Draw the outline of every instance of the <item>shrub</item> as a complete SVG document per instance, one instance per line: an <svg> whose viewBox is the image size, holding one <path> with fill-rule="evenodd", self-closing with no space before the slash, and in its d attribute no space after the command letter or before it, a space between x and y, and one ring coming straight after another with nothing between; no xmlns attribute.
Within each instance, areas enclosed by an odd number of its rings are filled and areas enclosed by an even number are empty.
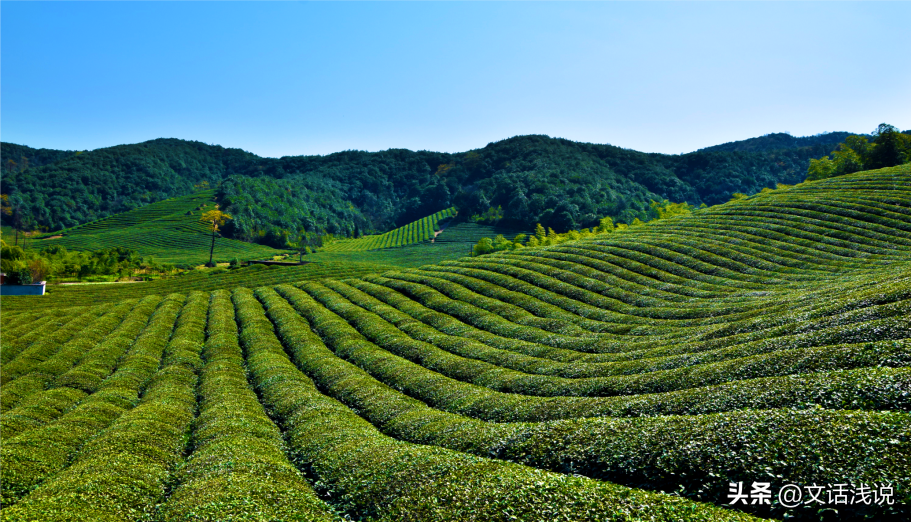
<svg viewBox="0 0 911 522"><path fill-rule="evenodd" d="M16 285L25 285L32 284L33 280L31 269L21 266L11 269L6 276L7 284Z"/></svg>

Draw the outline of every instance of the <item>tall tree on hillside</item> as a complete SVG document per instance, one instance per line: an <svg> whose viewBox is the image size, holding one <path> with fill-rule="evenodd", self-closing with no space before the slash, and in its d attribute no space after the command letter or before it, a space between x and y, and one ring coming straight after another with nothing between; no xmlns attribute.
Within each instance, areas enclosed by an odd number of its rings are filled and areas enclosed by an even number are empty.
<svg viewBox="0 0 911 522"><path fill-rule="evenodd" d="M876 169L900 165L911 160L911 136L900 133L898 129L891 125L883 123L879 125L874 134L873 144L865 159L865 169Z"/></svg>
<svg viewBox="0 0 911 522"><path fill-rule="evenodd" d="M300 229L296 235L297 242L289 243L289 246L297 251L299 255L299 263L302 263L303 255L310 253L310 246L311 240L305 229Z"/></svg>
<svg viewBox="0 0 911 522"><path fill-rule="evenodd" d="M23 229L22 202L15 194L11 197L5 193L0 196L0 212L2 215L9 216L13 228L15 232L15 245L18 245L19 232Z"/></svg>
<svg viewBox="0 0 911 522"><path fill-rule="evenodd" d="M210 267L215 266L213 262L215 240L219 228L225 224L228 220L232 219L231 215L219 210L219 206L216 204L214 209L203 213L199 220L208 226L212 233L212 240L210 250L210 260L206 265Z"/></svg>

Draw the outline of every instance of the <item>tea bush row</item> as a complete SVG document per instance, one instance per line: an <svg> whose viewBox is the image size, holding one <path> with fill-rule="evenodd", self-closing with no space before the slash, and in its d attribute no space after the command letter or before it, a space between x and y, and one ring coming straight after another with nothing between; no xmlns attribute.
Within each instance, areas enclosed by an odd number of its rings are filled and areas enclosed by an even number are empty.
<svg viewBox="0 0 911 522"><path fill-rule="evenodd" d="M455 216L455 208L449 208L436 213L383 234L363 238L339 240L326 245L323 250L330 252L352 252L373 250L398 247L429 240L434 237L434 233L438 228L438 221Z"/></svg>
<svg viewBox="0 0 911 522"><path fill-rule="evenodd" d="M3 512L4 520L83 521L149 519L155 512L156 503L168 492L174 470L182 461L187 432L196 412L196 371L200 367L199 352L203 341L208 294L195 293L188 296L171 333L164 324L158 334L169 340L162 354L162 366L143 388L142 399L136 407L126 412L82 447L71 465L38 487L13 507ZM155 351L150 351L146 356L155 361Z"/></svg>
<svg viewBox="0 0 911 522"><path fill-rule="evenodd" d="M626 520L646 517L651 520L749 520L750 516L670 496L644 492L576 476L562 475L431 446L409 444L383 435L373 426L336 401L319 393L308 379L291 364L269 321L258 321L260 325L248 350L252 376L261 391L264 401L282 422L289 443L300 465L308 469L319 479L322 489L355 517L383 520L574 520ZM302 324L288 324L298 315L285 307L286 318L275 318L276 324L296 329L283 335L284 340L300 340L295 346L313 346L312 332ZM249 308L249 314L263 315L262 308L247 289L235 292L245 298L234 300L239 308ZM296 362L303 363L306 354L292 352Z"/></svg>
<svg viewBox="0 0 911 522"><path fill-rule="evenodd" d="M103 306L93 307L81 314L71 316L68 321L59 322L55 324L45 326L44 335L31 344L14 359L3 366L0 378L0 383L5 384L18 378L27 373L35 366L54 356L60 349L62 345L74 337L79 337L81 331L85 329L87 324L91 323L110 309L110 306Z"/></svg>
<svg viewBox="0 0 911 522"><path fill-rule="evenodd" d="M412 338L432 344L450 353L486 362L504 368L528 373L573 378L627 375L721 361L775 351L780 349L813 346L815 341L825 344L834 336L818 335L806 335L774 340L760 337L756 342L721 344L713 349L687 351L680 354L637 359L626 361L590 362L580 358L570 359L565 362L556 357L550 358L540 356L549 354L514 343L501 350L494 342L485 344L465 335L450 335L432 327L426 317L428 313L419 309L420 305L403 299L397 309L343 282L325 280L321 283L311 283L303 287L316 297L321 285L330 288L352 303L378 315ZM911 315L911 299L888 307L887 314L881 310L877 314L866 308L858 312L864 321L893 315ZM838 341L844 334L843 328L833 337ZM901 338L901 329L889 335ZM858 323L852 331L856 332L865 325ZM881 325L876 324L865 328L874 330ZM410 310L411 316L400 310ZM837 322L852 322L839 318ZM526 351L539 356L526 355ZM419 319L426 320L428 324L422 323ZM869 308L882 308L874 305ZM352 313L358 315L356 308Z"/></svg>
<svg viewBox="0 0 911 522"><path fill-rule="evenodd" d="M492 390L488 381L505 380L509 372L502 369L487 368L487 372L476 372L479 366L421 344L397 337L392 333L374 338L393 350L410 355L413 360L404 359L369 342L362 333L299 289L284 285L275 287L314 328L336 355L365 369L377 379L437 408L490 420L544 420L582 416L615 415L617 411L630 411L626 404L636 404L638 400L631 389L621 389L622 394L634 397L593 397L549 396L523 395ZM781 377L796 373L809 374L846 368L860 368L882 364L901 367L908 365L908 341L832 347L806 351L802 359L795 357L799 352L785 354L773 367L766 361L737 361L733 367L741 372L733 380L731 374L716 374L717 369L698 366L686 371L676 380L662 379L672 372L653 372L660 375L645 374L645 383L654 383L656 397L673 402L678 395L657 393L667 388L678 390L702 389L704 403L718 403L717 395L739 387L731 381L728 387L705 387L723 381L758 379L771 372ZM787 379L780 379L780 395L788 395L792 386ZM857 395L843 402L835 398L834 405L841 406L859 400ZM707 374L706 383L691 376ZM769 401L782 400L774 393L770 393ZM756 384L746 383L743 388L755 389ZM888 396L888 388L878 388Z"/></svg>
<svg viewBox="0 0 911 522"><path fill-rule="evenodd" d="M328 349L303 331L309 325L271 290L259 289L256 294L264 303L287 349L295 354L299 365L326 393L348 405L387 434L416 443L440 446L484 456L491 455L537 467L607 479L613 482L659 490L682 490L723 504L729 482L767 479L780 483L879 482L907 476L910 466L900 455L911 442L910 415L903 413L773 410L759 411L745 410L709 415L651 417L635 419L576 419L536 424L488 423L431 408L374 379L367 372L332 355ZM895 399L908 392L911 374L907 371L889 386ZM813 464L798 467L792 465L799 457L781 454L786 451L803 452L801 459ZM655 448L660 448L662 459L654 459Z"/></svg>
<svg viewBox="0 0 911 522"><path fill-rule="evenodd" d="M123 323L131 325L131 332L119 329L92 351L105 356L117 352L124 357L112 375L103 380L97 390L92 393L72 409L55 421L39 428L28 431L6 441L0 451L3 504L8 506L49 478L69 465L71 457L88 441L136 405L141 389L158 369L162 352L168 340L176 318L185 300L184 296L175 294L163 299L157 297L144 299ZM104 370L104 364L94 364L87 358L87 368L83 371L62 374L57 383L72 388L89 387L102 380L98 373Z"/></svg>
<svg viewBox="0 0 911 522"><path fill-rule="evenodd" d="M58 376L70 370L76 362L97 345L117 327L121 325L128 313L133 307L136 301L130 301L115 307L107 314L91 323L79 335L63 345L55 356L33 367L30 373L2 387L2 400L6 410L0 418L2 429L2 436L7 439L24 431L43 424L57 417L88 393L84 390L66 387L47 389Z"/></svg>
<svg viewBox="0 0 911 522"><path fill-rule="evenodd" d="M192 437L192 450L185 465L177 475L175 488L159 509L161 520L224 520L318 520L323 506L299 472L286 458L280 432L266 415L256 395L247 383L233 307L228 292L216 290L211 296L203 357L206 365L201 370L199 388L200 406Z"/></svg>

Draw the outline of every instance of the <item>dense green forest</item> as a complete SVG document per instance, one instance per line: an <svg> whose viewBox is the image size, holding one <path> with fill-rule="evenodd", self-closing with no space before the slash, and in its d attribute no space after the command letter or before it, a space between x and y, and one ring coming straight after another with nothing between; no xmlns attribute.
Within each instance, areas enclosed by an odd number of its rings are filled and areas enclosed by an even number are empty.
<svg viewBox="0 0 911 522"><path fill-rule="evenodd" d="M893 126L884 123L879 126L871 137L856 135L849 136L832 151L830 155L811 160L807 174L807 180L819 180L866 170L885 168L900 165L911 162L911 131L900 132Z"/></svg>
<svg viewBox="0 0 911 522"><path fill-rule="evenodd" d="M53 163L81 154L84 151L77 151L46 149L34 149L26 146L9 143L2 143L2 170L4 174L9 174L31 168L39 167Z"/></svg>
<svg viewBox="0 0 911 522"><path fill-rule="evenodd" d="M539 223L560 232L597 225L605 215L622 224L649 217L651 200L714 205L728 200L735 193L752 194L779 184L803 182L811 159L824 157L849 134L841 132L801 138L777 134L721 145L682 155L649 154L612 146L534 135L509 138L472 151L455 154L397 149L378 152L348 151L322 156L263 158L241 150L176 139L161 139L82 152L35 149L3 142L3 193L9 196L3 222L26 229L61 230L205 187L217 188L217 203L234 218L224 230L225 236L282 247L299 234L349 236L385 232L451 206L458 207L461 216L479 215L487 222L529 230Z"/></svg>
<svg viewBox="0 0 911 522"><path fill-rule="evenodd" d="M701 149L700 152L765 152L775 150L816 146L832 148L853 134L846 132L830 132L812 136L796 137L786 133L774 133L759 137L717 145Z"/></svg>

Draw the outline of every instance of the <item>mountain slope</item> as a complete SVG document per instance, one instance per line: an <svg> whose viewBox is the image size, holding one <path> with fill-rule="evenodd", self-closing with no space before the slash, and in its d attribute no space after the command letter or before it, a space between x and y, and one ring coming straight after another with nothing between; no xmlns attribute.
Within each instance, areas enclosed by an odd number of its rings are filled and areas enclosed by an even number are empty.
<svg viewBox="0 0 911 522"><path fill-rule="evenodd" d="M786 133L774 133L759 137L717 145L700 149L696 152L765 152L775 150L809 147L821 145L827 147L830 151L852 134L847 132L830 132L814 136L796 137Z"/></svg>
<svg viewBox="0 0 911 522"><path fill-rule="evenodd" d="M50 149L35 149L27 146L8 143L3 143L0 147L0 156L2 156L2 171L5 176L30 168L35 168L61 161L82 153L82 151L69 151Z"/></svg>
<svg viewBox="0 0 911 522"><path fill-rule="evenodd" d="M544 136L520 136L492 143L481 149L453 154L395 149L374 153L347 151L325 156L262 158L244 151L182 140L164 139L85 152L78 155L60 152L58 161L23 170L11 169L4 174L4 193L10 194L26 218L26 225L55 230L98 219L170 197L188 194L201 182L218 188L217 197L223 208L237 217L224 232L239 239L282 246L289 232L329 233L349 237L359 233L382 233L454 205L464 215L481 214L493 207L503 207L505 225L527 229L539 222L559 230L589 226L605 215L623 223L648 216L650 198L711 204L726 201L734 191L750 194L779 183L802 182L810 158L827 154L832 147L828 144L843 132L819 137L772 141L785 148L770 150L769 146L700 151L678 156L642 153L614 146L575 142ZM19 154L23 147L3 143L3 157Z"/></svg>

